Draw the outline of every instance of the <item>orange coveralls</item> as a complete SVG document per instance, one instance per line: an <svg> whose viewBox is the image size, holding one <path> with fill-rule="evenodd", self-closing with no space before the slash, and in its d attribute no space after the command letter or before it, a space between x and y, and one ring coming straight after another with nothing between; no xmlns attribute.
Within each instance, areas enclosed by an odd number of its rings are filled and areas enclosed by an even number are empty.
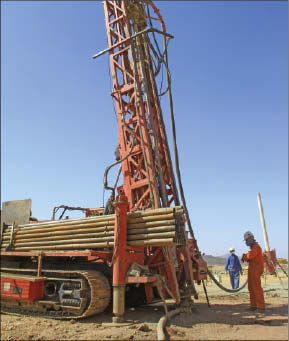
<svg viewBox="0 0 289 341"><path fill-rule="evenodd" d="M251 249L248 253L243 256L243 259L249 263L248 268L248 288L250 296L250 301L251 307L255 307L265 309L264 294L261 285L261 276L264 270L264 263L262 253L262 249L256 241L251 247Z"/></svg>

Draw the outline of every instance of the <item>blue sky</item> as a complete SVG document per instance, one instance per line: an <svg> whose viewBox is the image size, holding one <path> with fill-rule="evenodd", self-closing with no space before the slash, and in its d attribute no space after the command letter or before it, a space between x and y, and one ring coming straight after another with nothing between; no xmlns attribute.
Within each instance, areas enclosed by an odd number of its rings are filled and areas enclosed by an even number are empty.
<svg viewBox="0 0 289 341"><path fill-rule="evenodd" d="M264 244L257 202L257 193L261 191L271 248L276 248L278 256L287 257L288 253L288 75L288 2L216 2L160 1L155 3L160 10L166 23L167 31L176 37L169 43L169 62L172 75L172 86L182 179L189 212L200 249L207 254L222 255L233 245L239 255L248 250L242 241L245 230L251 230L263 248ZM2 123L1 140L2 183L1 190L2 201L31 198L33 215L41 219L50 219L53 206L63 204L74 206L95 207L102 205L103 191L102 179L105 167L114 161L114 150L117 143L117 127L110 93L112 86L109 73L107 54L94 61L91 56L107 47L103 8L101 2L9 2L1 2L1 53L2 61L1 78L2 84L1 119ZM163 108L168 135L171 140L170 124L167 100L162 99Z"/></svg>

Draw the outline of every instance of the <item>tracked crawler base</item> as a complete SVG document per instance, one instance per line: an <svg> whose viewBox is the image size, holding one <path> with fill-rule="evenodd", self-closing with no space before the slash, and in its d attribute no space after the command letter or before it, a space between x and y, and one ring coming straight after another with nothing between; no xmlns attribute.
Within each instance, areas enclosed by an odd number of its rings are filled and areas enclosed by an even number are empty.
<svg viewBox="0 0 289 341"><path fill-rule="evenodd" d="M40 315L44 317L67 319L75 319L84 318L104 311L109 305L111 294L111 289L108 279L101 273L97 271L63 271L55 270L43 271L41 278L34 277L29 274L29 269L25 275L16 272L12 273L6 272L1 273L1 281L4 281L1 297L1 311L6 313L19 314ZM10 283L15 283L16 279L19 281L26 281L30 283L42 282L43 288L43 298L38 300L30 301L24 299L20 300L15 299L17 285L13 287L14 290L9 298Z"/></svg>

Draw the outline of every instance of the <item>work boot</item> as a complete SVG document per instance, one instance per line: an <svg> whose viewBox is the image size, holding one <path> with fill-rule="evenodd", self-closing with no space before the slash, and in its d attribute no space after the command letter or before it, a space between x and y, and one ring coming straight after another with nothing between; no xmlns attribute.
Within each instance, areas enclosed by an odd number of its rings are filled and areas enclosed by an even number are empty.
<svg viewBox="0 0 289 341"><path fill-rule="evenodd" d="M252 306L248 308L246 308L246 311L256 311L257 309L257 307L252 307Z"/></svg>

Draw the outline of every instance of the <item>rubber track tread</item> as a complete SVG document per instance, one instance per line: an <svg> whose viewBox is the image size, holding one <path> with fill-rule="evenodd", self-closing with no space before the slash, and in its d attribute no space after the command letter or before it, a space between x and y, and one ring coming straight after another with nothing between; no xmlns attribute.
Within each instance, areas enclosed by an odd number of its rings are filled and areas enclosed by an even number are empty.
<svg viewBox="0 0 289 341"><path fill-rule="evenodd" d="M111 292L110 289L110 285L107 278L101 273L96 271L86 271L80 273L84 276L88 282L91 292L90 303L88 307L81 316L77 318L83 318L97 314L103 312L107 307L109 305ZM102 292L105 291L105 294Z"/></svg>

